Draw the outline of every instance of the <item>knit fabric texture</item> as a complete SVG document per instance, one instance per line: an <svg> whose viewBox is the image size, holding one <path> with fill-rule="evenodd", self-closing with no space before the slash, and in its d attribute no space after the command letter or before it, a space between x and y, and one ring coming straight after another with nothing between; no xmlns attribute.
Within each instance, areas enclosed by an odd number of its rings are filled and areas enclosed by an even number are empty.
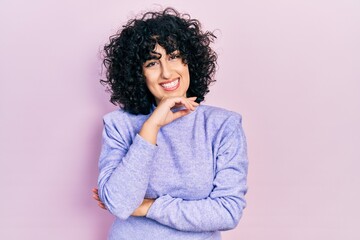
<svg viewBox="0 0 360 240"><path fill-rule="evenodd" d="M185 240L206 239L217 240L221 239L220 231L232 229L236 227L241 217L246 204L244 197L247 191L247 179L248 165L246 139L242 126L242 119L240 114L220 108L206 105L200 105L193 112L162 127L158 133L156 145L149 143L138 134L143 124L151 114L147 115L133 115L119 109L104 116L103 142L99 162L99 176L98 180L99 196L110 212L116 217L109 233L109 240L144 240L148 239ZM134 217L130 215L142 202L144 198L151 198L156 199L145 217Z"/></svg>

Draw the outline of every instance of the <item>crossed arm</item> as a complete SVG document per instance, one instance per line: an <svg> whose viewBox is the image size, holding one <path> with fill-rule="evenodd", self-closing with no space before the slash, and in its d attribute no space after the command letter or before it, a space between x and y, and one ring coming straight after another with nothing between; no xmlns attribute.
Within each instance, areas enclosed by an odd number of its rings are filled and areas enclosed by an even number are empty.
<svg viewBox="0 0 360 240"><path fill-rule="evenodd" d="M150 218L170 227L184 231L208 231L225 230L233 228L236 226L246 205L244 197L247 191L246 180L248 161L247 163L246 144L245 137L241 127L241 118L234 117L229 120L227 133L225 135L217 156L216 163L216 174L213 184L214 188L208 198L189 201L167 195L161 196L156 199L144 199L146 188L148 184L148 174L151 169L151 154L155 147L148 145L150 141L146 140L144 136L137 136L133 144L136 144L130 147L126 155L122 155L122 162L115 164L108 158L106 162L102 166L101 174L99 180L99 191L94 189L94 197L98 202L99 206L108 210L120 218L125 219L130 216L141 216ZM107 145L116 144L112 146L107 146L114 151L113 155L118 157L122 154L113 149L121 149L121 143L115 141L114 130L108 129L105 137L110 139ZM146 153L143 157L133 153L131 147L145 149ZM122 192L127 189L126 197ZM122 190L118 188L113 186L121 186ZM131 189L136 189L136 191L131 191Z"/></svg>
<svg viewBox="0 0 360 240"><path fill-rule="evenodd" d="M132 216L138 216L136 217L146 216L147 213L149 209L155 200L156 199L149 199L145 198L141 204L131 215ZM100 199L98 194L98 190L97 188L93 188L92 190L93 194L93 198L98 202L98 206L101 208L105 210L107 210L106 206L105 205Z"/></svg>

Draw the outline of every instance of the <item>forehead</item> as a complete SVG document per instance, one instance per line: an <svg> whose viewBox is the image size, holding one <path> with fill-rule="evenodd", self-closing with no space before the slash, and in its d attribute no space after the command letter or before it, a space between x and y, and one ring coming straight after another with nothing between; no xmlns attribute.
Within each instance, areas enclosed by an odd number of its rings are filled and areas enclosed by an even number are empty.
<svg viewBox="0 0 360 240"><path fill-rule="evenodd" d="M151 53L151 54L162 53L160 54L166 53L166 52L165 48L158 44L156 44L152 52Z"/></svg>

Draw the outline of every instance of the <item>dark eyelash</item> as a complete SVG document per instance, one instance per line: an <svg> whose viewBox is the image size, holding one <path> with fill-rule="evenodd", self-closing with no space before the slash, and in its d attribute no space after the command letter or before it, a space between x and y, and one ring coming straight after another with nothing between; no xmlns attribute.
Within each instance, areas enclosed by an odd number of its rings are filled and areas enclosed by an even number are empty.
<svg viewBox="0 0 360 240"><path fill-rule="evenodd" d="M178 54L172 53L174 54L170 54L171 59L172 58L176 58L180 57L180 54L176 53Z"/></svg>
<svg viewBox="0 0 360 240"><path fill-rule="evenodd" d="M146 63L145 67L150 67L154 65L156 63L152 62L151 62L147 64Z"/></svg>

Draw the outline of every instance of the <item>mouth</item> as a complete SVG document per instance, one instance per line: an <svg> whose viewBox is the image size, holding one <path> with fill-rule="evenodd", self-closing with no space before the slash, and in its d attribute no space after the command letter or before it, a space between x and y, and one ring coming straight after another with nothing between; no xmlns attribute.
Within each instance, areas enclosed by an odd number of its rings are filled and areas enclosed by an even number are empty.
<svg viewBox="0 0 360 240"><path fill-rule="evenodd" d="M180 83L180 79L178 78L170 82L162 83L159 85L166 91L171 91L175 90L179 87Z"/></svg>

